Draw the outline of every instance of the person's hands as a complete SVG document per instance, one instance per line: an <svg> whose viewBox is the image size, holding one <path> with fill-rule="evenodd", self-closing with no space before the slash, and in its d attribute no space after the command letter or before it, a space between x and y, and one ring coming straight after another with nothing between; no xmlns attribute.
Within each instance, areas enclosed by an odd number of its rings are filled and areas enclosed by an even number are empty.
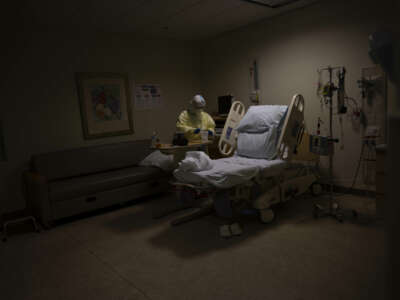
<svg viewBox="0 0 400 300"><path fill-rule="evenodd" d="M194 134L196 134L200 133L200 129L198 128L197 127L194 131Z"/></svg>
<svg viewBox="0 0 400 300"><path fill-rule="evenodd" d="M212 137L213 136L213 132L210 130L208 130L208 135Z"/></svg>

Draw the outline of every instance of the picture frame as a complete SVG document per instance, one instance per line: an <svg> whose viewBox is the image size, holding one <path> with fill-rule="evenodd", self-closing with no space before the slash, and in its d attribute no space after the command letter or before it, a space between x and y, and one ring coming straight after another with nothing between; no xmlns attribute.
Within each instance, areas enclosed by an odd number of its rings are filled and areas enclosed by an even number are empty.
<svg viewBox="0 0 400 300"><path fill-rule="evenodd" d="M96 72L78 72L75 74L80 106L81 118L84 139L92 139L115 136L134 134L131 101L130 83L128 74L122 73Z"/></svg>

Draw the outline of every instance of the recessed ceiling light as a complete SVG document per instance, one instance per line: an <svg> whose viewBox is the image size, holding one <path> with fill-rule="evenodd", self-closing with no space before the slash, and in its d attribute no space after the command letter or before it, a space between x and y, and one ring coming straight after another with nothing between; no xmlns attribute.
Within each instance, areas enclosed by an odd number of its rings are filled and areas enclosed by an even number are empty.
<svg viewBox="0 0 400 300"><path fill-rule="evenodd" d="M265 6L272 8L277 8L294 3L295 2L300 1L298 0L241 0L248 2L260 5Z"/></svg>

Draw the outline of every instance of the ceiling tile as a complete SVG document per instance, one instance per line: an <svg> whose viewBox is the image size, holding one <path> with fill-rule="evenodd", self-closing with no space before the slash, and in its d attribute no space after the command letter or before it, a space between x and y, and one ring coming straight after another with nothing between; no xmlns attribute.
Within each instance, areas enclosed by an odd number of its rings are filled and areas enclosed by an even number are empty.
<svg viewBox="0 0 400 300"><path fill-rule="evenodd" d="M40 1L26 0L24 9L26 13L21 16L33 29L37 26L51 28L55 30L59 29L75 31L80 30L110 32L130 32L142 36L146 36L154 38L169 38L189 40L201 39L218 35L224 32L238 28L292 9L297 8L319 0L301 0L293 4L277 9L273 9L253 4L240 0L154 0L95 0L82 1L74 0L63 1L45 0Z"/></svg>

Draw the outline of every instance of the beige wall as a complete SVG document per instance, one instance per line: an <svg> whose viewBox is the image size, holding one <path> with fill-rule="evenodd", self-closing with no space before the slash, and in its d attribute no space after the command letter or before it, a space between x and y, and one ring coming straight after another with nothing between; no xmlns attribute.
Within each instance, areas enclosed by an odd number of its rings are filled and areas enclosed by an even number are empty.
<svg viewBox="0 0 400 300"><path fill-rule="evenodd" d="M293 93L300 92L306 97L306 120L310 131L314 132L317 117L321 115L327 121L326 110L322 113L315 92L317 79L316 68L327 65L344 65L348 68L347 91L350 96L360 98L356 83L362 68L371 65L367 52L367 35L378 27L390 27L399 22L389 15L398 11L399 0L379 0L379 5L366 3L377 1L333 0L323 1L319 4L267 20L201 43L201 54L197 44L168 41L154 41L136 40L128 34L100 34L96 35L63 33L10 33L5 39L7 47L2 47L2 69L0 85L2 90L0 116L5 128L5 141L8 157L8 162L0 162L0 210L10 211L25 207L20 187L20 173L27 168L31 154L85 146L148 138L153 130L157 129L163 139L169 139L174 127L176 116L185 105L188 98L197 91L203 92L212 111L216 111L216 96L230 92L248 104L249 81L248 70L252 59L258 59L262 103L288 103ZM83 140L78 100L74 76L75 71L106 72L128 72L133 80L139 83L160 83L165 101L165 108L144 112L133 111L135 132L131 135L87 141ZM337 183L348 185L354 172L360 149L360 132L344 117L344 149L337 148L335 159L335 172ZM338 120L335 118L335 132L339 134Z"/></svg>
<svg viewBox="0 0 400 300"><path fill-rule="evenodd" d="M54 151L70 148L149 138L153 130L158 130L163 141L172 139L177 115L186 106L187 100L201 87L198 74L199 64L199 53L191 44L169 41L156 41L136 40L128 35L105 34L93 35L80 35L68 33L37 33L33 34L18 34L12 43L3 75L0 118L3 122L8 161L0 163L0 189L1 209L8 211L24 208L24 202L20 190L20 173L27 168L29 159L32 154ZM78 99L74 75L76 71L87 72L128 72L131 79L138 83L160 83L164 100L164 108L150 111L133 111L135 134L87 141L83 139Z"/></svg>
<svg viewBox="0 0 400 300"><path fill-rule="evenodd" d="M356 83L360 76L362 67L367 67L372 65L368 55L368 35L379 28L392 28L397 22L397 18L391 16L397 1L379 1L379 8L377 1L362 1L346 0L338 1L328 0L309 7L267 20L221 36L204 43L202 67L203 88L206 92L205 96L209 99L214 99L218 96L229 92L248 105L249 81L249 68L252 60L257 59L259 66L259 74L261 94L261 103L266 104L288 104L294 93L302 93L306 100L306 108L305 112L306 124L310 132L314 133L319 115L328 124L328 109L322 108L316 94L316 90L318 78L316 70L320 67L329 65L336 66L345 66L347 70L347 92L349 96L360 99L360 92ZM343 145L337 145L334 160L335 184L350 186L361 150L361 132L359 124L344 116L341 128L338 117L334 117L334 135L343 141ZM328 125L321 132L327 134ZM326 159L322 163L326 167Z"/></svg>

